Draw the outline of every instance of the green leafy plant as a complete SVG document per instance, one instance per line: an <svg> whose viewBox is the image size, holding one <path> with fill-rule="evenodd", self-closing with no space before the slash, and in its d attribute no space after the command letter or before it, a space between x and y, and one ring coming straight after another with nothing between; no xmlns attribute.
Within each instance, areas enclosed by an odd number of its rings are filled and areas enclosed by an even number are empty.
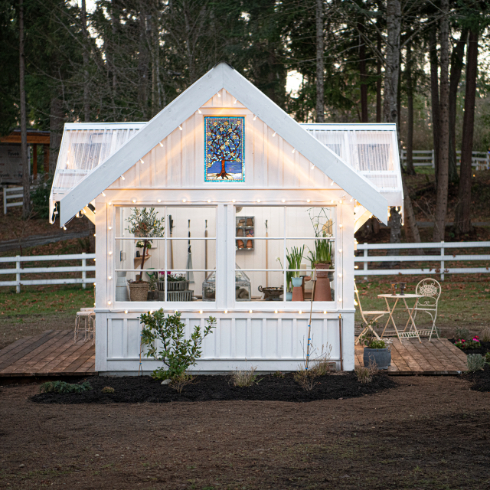
<svg viewBox="0 0 490 490"><path fill-rule="evenodd" d="M175 379L185 374L187 369L195 364L202 354L202 340L211 333L216 324L216 318L210 317L206 320L207 324L202 332L200 326L195 326L189 339L185 339L185 325L181 320L181 312L165 316L164 309L143 314L138 318L143 325L142 336L142 344L148 346L147 357L154 357L163 363L165 367L159 368L153 372L153 377L160 380ZM161 346L158 351L157 343Z"/></svg>
<svg viewBox="0 0 490 490"><path fill-rule="evenodd" d="M292 291L292 278L300 277L300 271L293 271L292 269L301 269L301 263L303 259L305 250L304 244L302 247L292 247L291 250L287 249L286 250L287 271L286 272L286 285L287 291ZM278 256L276 260L280 263L282 269L282 262Z"/></svg>
<svg viewBox="0 0 490 490"><path fill-rule="evenodd" d="M158 214L153 207L151 208L132 208L132 214L128 217L127 221L129 225L127 229L128 232L136 237L141 237L143 238L136 243L142 243L143 249L141 267L141 271L144 269L146 250L150 248L152 243L151 238L155 238L164 236L165 226L164 228L165 218L158 218ZM142 281L142 276L143 272L141 272L138 281Z"/></svg>
<svg viewBox="0 0 490 490"><path fill-rule="evenodd" d="M101 391L106 394L113 394L115 393L115 389L111 387L105 386Z"/></svg>
<svg viewBox="0 0 490 490"><path fill-rule="evenodd" d="M285 376L285 374L284 373L280 371L277 371L273 373L272 376L278 378L284 378Z"/></svg>
<svg viewBox="0 0 490 490"><path fill-rule="evenodd" d="M474 336L472 340L458 339L460 340L456 341L454 345L463 350L470 350L477 349L481 348L481 345L480 340L478 336Z"/></svg>
<svg viewBox="0 0 490 490"><path fill-rule="evenodd" d="M194 381L195 377L194 376L183 373L173 378L171 384L170 382L170 387L176 390L179 394L182 393L184 387L190 384Z"/></svg>
<svg viewBox="0 0 490 490"><path fill-rule="evenodd" d="M385 340L377 339L370 330L368 333L359 338L359 344L365 347L373 349L382 349L387 347ZM370 325L374 328L377 326L376 322L372 322ZM363 324L360 328L364 328L367 325Z"/></svg>
<svg viewBox="0 0 490 490"><path fill-rule="evenodd" d="M73 384L62 381L52 381L43 383L40 387L40 393L57 393L61 394L80 393L87 391L92 389L92 388L89 382L84 382L80 384Z"/></svg>
<svg viewBox="0 0 490 490"><path fill-rule="evenodd" d="M249 371L240 371L238 370L233 373L232 378L233 385L236 387L249 387L260 382L255 372L257 368L252 366Z"/></svg>
<svg viewBox="0 0 490 490"><path fill-rule="evenodd" d="M312 269L318 264L332 264L332 242L327 239L332 237L331 229L332 223L328 216L326 208L322 207L316 215L312 214L315 208L310 208L308 212L313 228L316 239L315 242L315 247L314 251L309 251L308 259L310 260Z"/></svg>
<svg viewBox="0 0 490 490"><path fill-rule="evenodd" d="M309 251L308 258L310 261L312 269L318 264L332 264L332 243L327 240L315 240L315 247L314 251ZM326 233L322 236L326 237Z"/></svg>
<svg viewBox="0 0 490 490"><path fill-rule="evenodd" d="M478 370L483 370L485 365L485 359L482 355L478 354L469 354L467 357L467 367L469 372L474 372Z"/></svg>
<svg viewBox="0 0 490 490"><path fill-rule="evenodd" d="M300 369L294 373L293 377L294 381L300 385L303 390L308 391L312 391L317 384L316 379L318 377L318 373L312 369L305 369L305 366L300 366Z"/></svg>
<svg viewBox="0 0 490 490"><path fill-rule="evenodd" d="M179 274L167 274L167 282L174 282L185 281L186 279L185 275ZM164 279L162 276L162 280Z"/></svg>

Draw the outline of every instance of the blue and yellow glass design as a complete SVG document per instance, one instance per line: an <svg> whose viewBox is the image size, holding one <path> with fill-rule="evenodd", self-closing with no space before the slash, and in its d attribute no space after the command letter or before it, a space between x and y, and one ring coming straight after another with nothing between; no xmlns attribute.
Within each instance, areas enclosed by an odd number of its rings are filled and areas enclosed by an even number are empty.
<svg viewBox="0 0 490 490"><path fill-rule="evenodd" d="M220 116L220 117L211 116L204 118L205 142L205 182L245 182L245 168L244 164L245 148L244 146L245 142L245 117Z"/></svg>

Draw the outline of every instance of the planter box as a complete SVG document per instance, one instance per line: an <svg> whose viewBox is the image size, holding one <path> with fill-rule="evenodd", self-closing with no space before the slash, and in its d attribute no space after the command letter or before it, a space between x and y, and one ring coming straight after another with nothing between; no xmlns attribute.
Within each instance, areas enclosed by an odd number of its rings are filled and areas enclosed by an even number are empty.
<svg viewBox="0 0 490 490"><path fill-rule="evenodd" d="M167 281L167 285L168 291L183 291L187 290L189 281L185 280L183 281ZM163 281L159 281L158 284L159 291L164 291L165 289L165 282Z"/></svg>
<svg viewBox="0 0 490 490"><path fill-rule="evenodd" d="M363 359L365 368L368 367L371 362L377 365L378 369L387 369L391 364L391 352L389 348L377 349L367 348L367 346L364 350Z"/></svg>

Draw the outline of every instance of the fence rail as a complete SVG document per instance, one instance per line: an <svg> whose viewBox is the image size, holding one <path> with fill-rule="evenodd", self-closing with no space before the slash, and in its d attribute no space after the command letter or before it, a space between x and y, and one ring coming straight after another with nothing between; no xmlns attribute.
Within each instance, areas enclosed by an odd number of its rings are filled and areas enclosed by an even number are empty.
<svg viewBox="0 0 490 490"><path fill-rule="evenodd" d="M438 243L369 244L358 244L357 250L364 255L355 257L355 264L363 264L363 269L356 265L355 276L398 275L423 275L438 274L443 281L445 274L473 274L490 273L490 254L446 254L446 250L463 249L486 249L490 253L490 242L442 242ZM466 262L474 261L483 262L483 267L446 267L446 262ZM404 263L416 262L421 263L419 268L408 268L398 267L394 264L400 265ZM424 255L403 255L399 252L406 250L424 251ZM368 264L384 264L384 262L395 266L388 265L385 269L378 265L370 269ZM378 253L384 250L388 253L384 255L369 255L370 250ZM389 250L396 251L396 255L388 255ZM425 252L433 249L436 253L432 255Z"/></svg>
<svg viewBox="0 0 490 490"><path fill-rule="evenodd" d="M21 256L0 258L0 265L10 263L15 264L15 268L0 268L0 275L11 275L15 274L16 278L12 281L0 281L0 286L15 286L17 294L21 292L21 286L40 285L69 284L82 284L85 289L87 283L94 283L94 277L87 278L87 272L95 272L95 265L87 265L87 260L95 260L95 254L90 254L82 253L80 254L53 255L51 256ZM21 264L25 262L54 261L67 261L69 260L81 260L81 266L46 267L40 267L22 268ZM32 279L22 280L21 275L32 274L70 273L81 272L81 278L74 278Z"/></svg>
<svg viewBox="0 0 490 490"><path fill-rule="evenodd" d="M434 150L414 150L412 152L413 166L423 166L435 168L435 155ZM476 167L477 170L490 169L490 152L480 152L472 151L472 166ZM401 149L401 163L405 166L407 158L407 153L406 149ZM461 151L457 150L457 165L459 166L461 162Z"/></svg>
<svg viewBox="0 0 490 490"><path fill-rule="evenodd" d="M19 206L23 206L23 187L3 187L3 201L4 215L6 215L8 208L13 207ZM37 187L34 185L31 186L31 191Z"/></svg>

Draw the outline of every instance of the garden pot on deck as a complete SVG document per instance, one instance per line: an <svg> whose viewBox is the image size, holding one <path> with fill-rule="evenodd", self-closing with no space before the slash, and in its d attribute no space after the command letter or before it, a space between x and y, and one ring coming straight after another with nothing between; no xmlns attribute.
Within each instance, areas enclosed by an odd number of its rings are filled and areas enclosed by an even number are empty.
<svg viewBox="0 0 490 490"><path fill-rule="evenodd" d="M389 348L382 348L378 349L365 347L363 357L364 366L367 367L372 363L376 365L378 369L388 369L391 364L391 352Z"/></svg>

